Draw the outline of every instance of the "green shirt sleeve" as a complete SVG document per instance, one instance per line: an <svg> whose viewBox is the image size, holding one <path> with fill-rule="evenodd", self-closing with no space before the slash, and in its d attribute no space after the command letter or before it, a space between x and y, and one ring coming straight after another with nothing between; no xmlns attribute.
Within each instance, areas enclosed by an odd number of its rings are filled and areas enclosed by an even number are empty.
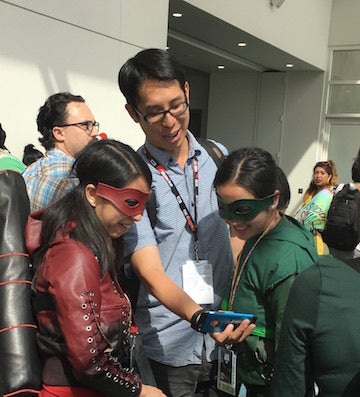
<svg viewBox="0 0 360 397"><path fill-rule="evenodd" d="M297 276L290 291L282 323L276 358L274 377L272 385L273 396L280 397L304 397L313 384L309 353L307 347L316 323L318 310L319 301L318 297L320 289L321 279L318 265L314 265Z"/></svg>
<svg viewBox="0 0 360 397"><path fill-rule="evenodd" d="M275 350L277 350L278 343L279 339L280 329L285 309L291 287L295 279L296 275L292 275L276 285L268 294L268 303L272 317L275 323Z"/></svg>

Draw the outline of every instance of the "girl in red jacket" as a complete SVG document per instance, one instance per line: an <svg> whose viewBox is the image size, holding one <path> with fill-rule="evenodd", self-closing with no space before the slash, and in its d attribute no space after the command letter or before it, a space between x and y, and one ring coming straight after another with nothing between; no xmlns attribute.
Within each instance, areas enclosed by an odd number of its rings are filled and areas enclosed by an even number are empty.
<svg viewBox="0 0 360 397"><path fill-rule="evenodd" d="M43 385L40 397L58 397L145 396L156 397L164 395L158 388L142 384L132 358L134 329L130 302L117 281L118 267L122 257L121 237L135 221L140 219L150 193L151 175L145 163L129 146L114 140L103 140L89 145L79 154L74 166L79 182L76 188L46 210L32 214L27 226L27 247L34 260L39 262L35 280L36 293L34 301L39 327L37 342L43 362Z"/></svg>

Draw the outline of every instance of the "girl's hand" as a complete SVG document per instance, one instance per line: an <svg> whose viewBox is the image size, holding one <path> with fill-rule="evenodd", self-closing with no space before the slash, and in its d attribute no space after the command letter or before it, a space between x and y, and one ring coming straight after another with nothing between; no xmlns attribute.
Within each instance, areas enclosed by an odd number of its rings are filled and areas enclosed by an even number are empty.
<svg viewBox="0 0 360 397"><path fill-rule="evenodd" d="M148 385L142 385L142 387L139 397L166 397L166 396L161 390L156 387Z"/></svg>
<svg viewBox="0 0 360 397"><path fill-rule="evenodd" d="M246 319L241 322L241 324L234 329L234 324L228 324L225 329L221 332L215 332L210 334L213 339L220 344L226 344L237 343L241 342L246 339L246 337L250 335L252 331L256 326L255 324L250 322L250 320Z"/></svg>

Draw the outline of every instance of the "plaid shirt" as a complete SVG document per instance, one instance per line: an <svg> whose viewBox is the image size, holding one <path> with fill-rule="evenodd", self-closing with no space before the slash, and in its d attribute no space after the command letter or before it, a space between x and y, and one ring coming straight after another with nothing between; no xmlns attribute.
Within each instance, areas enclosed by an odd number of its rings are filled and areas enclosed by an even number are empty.
<svg viewBox="0 0 360 397"><path fill-rule="evenodd" d="M45 156L32 164L25 170L23 174L30 202L30 208L32 212L45 208L63 196L77 186L78 180L71 172L74 159L58 149L52 149L47 151Z"/></svg>

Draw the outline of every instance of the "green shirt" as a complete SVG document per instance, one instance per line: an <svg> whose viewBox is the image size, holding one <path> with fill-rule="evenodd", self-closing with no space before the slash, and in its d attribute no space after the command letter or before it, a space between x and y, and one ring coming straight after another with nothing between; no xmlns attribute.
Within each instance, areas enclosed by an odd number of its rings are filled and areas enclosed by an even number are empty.
<svg viewBox="0 0 360 397"><path fill-rule="evenodd" d="M26 169L26 166L16 157L10 153L6 150L1 150L0 153L0 171L3 170L12 170L21 173Z"/></svg>
<svg viewBox="0 0 360 397"><path fill-rule="evenodd" d="M318 256L315 248L312 234L305 229L301 224L292 218L283 216L280 222L263 237L251 254L242 274L241 278L235 293L235 297L232 309L237 312L247 312L255 314L257 318L256 326L265 330L265 335L260 336L274 335L275 327L275 320L271 314L267 312L266 302L268 293L272 291L276 285L283 281L292 275L296 275L313 264L317 260ZM240 260L240 268L242 263L258 237L258 236L246 241Z"/></svg>
<svg viewBox="0 0 360 397"><path fill-rule="evenodd" d="M291 284L294 276L311 266L318 258L312 234L302 225L294 219L284 215L278 224L272 229L260 240L248 259L235 292L234 301L231 311L252 313L257 316L256 327L252 335L247 338L245 342L251 349L244 348L241 343L235 347L239 350L237 365L237 382L259 385L268 384L259 375L259 370L256 366L252 352L256 350L261 358L273 366L275 352L280 330L281 322ZM239 262L238 273L244 260L259 236L256 236L246 242Z"/></svg>
<svg viewBox="0 0 360 397"><path fill-rule="evenodd" d="M296 278L292 287L285 312L281 331L273 385L275 397L304 397L306 389L312 386L314 382L320 387L319 397L358 397L360 393L360 295L360 273L346 264L330 256L321 256L319 261Z"/></svg>

